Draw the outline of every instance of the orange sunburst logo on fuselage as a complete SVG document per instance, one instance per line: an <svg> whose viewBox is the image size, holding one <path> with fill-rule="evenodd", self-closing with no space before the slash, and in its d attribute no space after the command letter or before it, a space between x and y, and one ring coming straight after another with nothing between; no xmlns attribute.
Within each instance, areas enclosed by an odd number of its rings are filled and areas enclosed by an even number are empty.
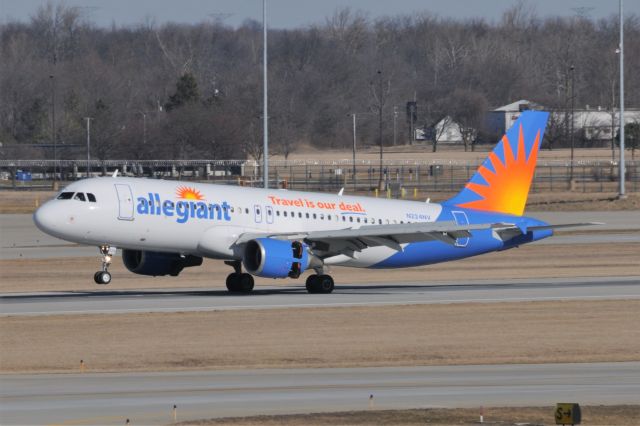
<svg viewBox="0 0 640 426"><path fill-rule="evenodd" d="M204 200L204 197L201 192L193 188L188 187L184 186L181 186L176 189L176 193L177 197L182 199L189 200L194 200L198 201L200 200Z"/></svg>
<svg viewBox="0 0 640 426"><path fill-rule="evenodd" d="M506 135L502 139L504 163L494 151L488 156L494 171L482 164L477 171L488 184L475 183L471 182L467 183L466 188L476 193L481 199L467 202L459 205L461 207L490 211L502 212L519 216L523 214L536 165L538 148L540 141L540 131L537 132L534 143L527 156L522 126L520 125L517 148L517 152L515 158L511 144Z"/></svg>

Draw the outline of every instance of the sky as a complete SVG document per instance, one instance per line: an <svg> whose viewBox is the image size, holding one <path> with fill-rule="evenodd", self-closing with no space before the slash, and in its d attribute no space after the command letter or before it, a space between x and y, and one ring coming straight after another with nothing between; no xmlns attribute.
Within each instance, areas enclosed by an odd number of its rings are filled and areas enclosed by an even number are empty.
<svg viewBox="0 0 640 426"><path fill-rule="evenodd" d="M322 23L339 8L347 7L365 12L369 18L374 19L383 16L392 16L427 11L438 16L464 19L481 17L490 22L499 20L504 11L519 1L516 0L318 0L267 0L269 28L292 28L303 27L316 23ZM192 23L221 19L226 25L237 27L249 18L262 22L262 0L64 0L65 6L80 7L83 15L91 22L103 27L137 25L150 20L159 25L169 22ZM525 4L533 6L540 17L555 16L573 16L581 13L595 19L618 14L618 0L527 0ZM15 20L27 22L41 4L46 4L47 0L0 0L0 24ZM625 13L640 16L640 0L625 0Z"/></svg>

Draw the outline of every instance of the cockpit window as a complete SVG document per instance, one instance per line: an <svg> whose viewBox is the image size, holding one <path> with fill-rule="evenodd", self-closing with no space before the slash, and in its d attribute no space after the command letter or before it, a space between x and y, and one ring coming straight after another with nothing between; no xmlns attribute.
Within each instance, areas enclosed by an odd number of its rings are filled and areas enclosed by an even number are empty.
<svg viewBox="0 0 640 426"><path fill-rule="evenodd" d="M90 202L96 202L96 198L93 193L88 193L86 194L89 201Z"/></svg>
<svg viewBox="0 0 640 426"><path fill-rule="evenodd" d="M62 200L67 200L73 198L74 192L62 192L57 198L57 199Z"/></svg>
<svg viewBox="0 0 640 426"><path fill-rule="evenodd" d="M84 202L86 201L85 194L83 193L77 192L74 198L76 200L78 200Z"/></svg>

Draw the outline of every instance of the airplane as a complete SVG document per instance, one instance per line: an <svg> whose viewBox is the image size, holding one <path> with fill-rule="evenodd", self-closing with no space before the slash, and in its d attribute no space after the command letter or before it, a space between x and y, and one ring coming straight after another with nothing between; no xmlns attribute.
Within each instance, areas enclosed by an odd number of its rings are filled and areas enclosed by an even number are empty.
<svg viewBox="0 0 640 426"><path fill-rule="evenodd" d="M32 217L38 228L48 234L72 242L99 247L103 267L93 275L96 284L109 284L112 278L108 269L119 247L125 267L133 273L151 276L178 276L184 268L200 266L205 258L222 260L234 270L226 277L226 288L233 293L250 293L254 287L254 276L273 278L298 278L306 271L314 271L305 281L308 293L332 293L335 282L326 270L333 265L363 268L400 268L439 263L512 248L549 237L558 228L599 224L592 222L554 225L523 215L549 113L541 111L524 111L458 194L442 203L384 199L359 196L244 187L118 176L91 178L75 182L62 189L58 196L39 207Z"/></svg>

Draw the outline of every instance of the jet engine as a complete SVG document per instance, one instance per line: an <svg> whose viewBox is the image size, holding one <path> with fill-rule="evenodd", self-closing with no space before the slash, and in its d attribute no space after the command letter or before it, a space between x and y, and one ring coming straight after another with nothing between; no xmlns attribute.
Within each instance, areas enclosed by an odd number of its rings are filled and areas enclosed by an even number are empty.
<svg viewBox="0 0 640 426"><path fill-rule="evenodd" d="M137 274L153 276L162 276L166 275L177 276L185 267L200 266L203 261L202 257L190 255L181 255L177 253L168 253L123 249L122 254L123 263L128 270Z"/></svg>
<svg viewBox="0 0 640 426"><path fill-rule="evenodd" d="M279 240L268 238L257 238L248 242L245 247L243 259L243 264L247 272L258 276L272 278L298 278L309 266L311 259L306 249L306 244L296 241L291 241Z"/></svg>

